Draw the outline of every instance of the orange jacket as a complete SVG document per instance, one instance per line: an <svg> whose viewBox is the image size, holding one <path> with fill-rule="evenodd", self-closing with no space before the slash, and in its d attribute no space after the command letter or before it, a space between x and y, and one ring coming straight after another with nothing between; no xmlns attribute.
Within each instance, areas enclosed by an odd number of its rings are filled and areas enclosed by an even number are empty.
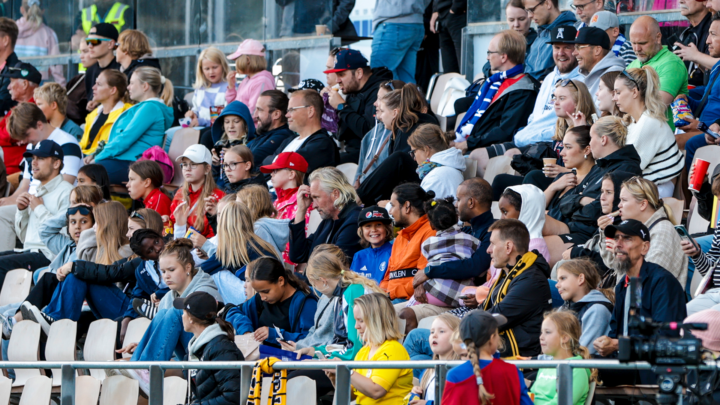
<svg viewBox="0 0 720 405"><path fill-rule="evenodd" d="M397 236L393 243L392 253L388 265L388 269L383 280L380 284L380 287L389 293L391 299L401 298L408 299L414 294L413 282L413 278L418 269L424 269L427 265L427 261L421 252L421 246L424 241L432 236L436 236L436 231L431 228L427 215L424 215L412 225L398 232Z"/></svg>

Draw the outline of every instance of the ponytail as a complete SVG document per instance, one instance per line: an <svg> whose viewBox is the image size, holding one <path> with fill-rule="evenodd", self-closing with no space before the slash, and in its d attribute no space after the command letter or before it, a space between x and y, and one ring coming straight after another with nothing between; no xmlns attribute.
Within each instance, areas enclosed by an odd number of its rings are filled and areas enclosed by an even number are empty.
<svg viewBox="0 0 720 405"><path fill-rule="evenodd" d="M160 98L161 98L166 105L171 106L174 96L174 88L171 80L163 76L159 69L151 67L139 67L132 73L137 76L141 82L146 83L150 86L152 92L156 94Z"/></svg>
<svg viewBox="0 0 720 405"><path fill-rule="evenodd" d="M22 0L22 6L26 9L26 14L25 18L31 25L35 30L39 29L43 22L43 15L44 13L40 6L40 0Z"/></svg>
<svg viewBox="0 0 720 405"><path fill-rule="evenodd" d="M624 84L630 89L637 88L639 92L647 113L652 117L663 122L667 120L666 113L668 107L664 104L660 95L660 84L659 77L655 69L650 66L645 66L642 68L637 68L627 69L617 77L623 80ZM628 113L624 119L627 124L632 123L633 118Z"/></svg>
<svg viewBox="0 0 720 405"><path fill-rule="evenodd" d="M436 195L434 191L430 190L426 191L417 183L404 183L394 188L392 194L395 194L398 202L402 205L409 201L411 206L415 209L419 216L426 215L425 206L425 202L433 199Z"/></svg>
<svg viewBox="0 0 720 405"><path fill-rule="evenodd" d="M400 89L393 90L385 95L382 100L388 108L398 110L397 117L392 121L391 130L394 137L398 130L408 131L419 122L419 114L426 108L426 104L417 86L411 83L407 83Z"/></svg>
<svg viewBox="0 0 720 405"><path fill-rule="evenodd" d="M345 253L337 246L332 244L321 244L315 248L308 261L306 272L308 279L319 280L320 278L333 279L340 279L339 283L342 287L346 287L352 284L357 284L361 285L367 290L379 293L385 293L376 282L349 269L347 265Z"/></svg>
<svg viewBox="0 0 720 405"><path fill-rule="evenodd" d="M215 321L220 327L222 331L226 333L230 340L233 341L234 339L235 334L234 327L228 322L221 317L217 317L216 316Z"/></svg>
<svg viewBox="0 0 720 405"><path fill-rule="evenodd" d="M478 399L481 405L488 405L495 396L489 393L484 386L482 378L481 368L479 363L478 348L476 348L475 343L470 339L465 340L465 345L467 346L468 354L469 359L473 367L473 371L478 385Z"/></svg>
<svg viewBox="0 0 720 405"><path fill-rule="evenodd" d="M172 81L168 79L163 76L162 79L162 90L159 96L167 106L172 107L173 103L174 95L174 87Z"/></svg>

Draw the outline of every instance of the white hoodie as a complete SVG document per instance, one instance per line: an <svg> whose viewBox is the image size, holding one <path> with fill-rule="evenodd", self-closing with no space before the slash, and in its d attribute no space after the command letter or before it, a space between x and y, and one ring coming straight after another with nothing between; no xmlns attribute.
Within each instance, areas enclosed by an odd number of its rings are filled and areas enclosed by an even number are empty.
<svg viewBox="0 0 720 405"><path fill-rule="evenodd" d="M531 239L542 238L542 231L545 221L545 195L539 188L533 185L527 184L528 185L511 186L510 189L521 195L522 200L520 213L518 219L525 224L528 229Z"/></svg>
<svg viewBox="0 0 720 405"><path fill-rule="evenodd" d="M466 167L464 158L461 151L455 148L449 148L443 151L435 153L429 160L442 166L431 170L423 179L420 186L426 191L432 190L436 193L436 198L445 198L451 196L456 197L457 188L464 180L463 173Z"/></svg>

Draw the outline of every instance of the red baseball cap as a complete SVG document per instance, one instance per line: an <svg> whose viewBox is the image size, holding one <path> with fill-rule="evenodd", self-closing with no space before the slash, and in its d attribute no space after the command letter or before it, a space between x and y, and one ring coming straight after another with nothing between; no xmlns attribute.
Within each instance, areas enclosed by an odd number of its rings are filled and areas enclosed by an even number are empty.
<svg viewBox="0 0 720 405"><path fill-rule="evenodd" d="M309 165L303 156L295 152L284 152L279 154L272 164L260 167L259 170L263 173L270 173L274 170L285 169L291 169L306 173Z"/></svg>

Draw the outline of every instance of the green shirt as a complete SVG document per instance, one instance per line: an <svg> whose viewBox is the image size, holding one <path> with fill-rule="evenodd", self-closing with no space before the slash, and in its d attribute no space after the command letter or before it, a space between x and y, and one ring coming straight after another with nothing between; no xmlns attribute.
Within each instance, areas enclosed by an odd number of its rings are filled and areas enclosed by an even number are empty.
<svg viewBox="0 0 720 405"><path fill-rule="evenodd" d="M660 90L669 93L674 98L681 94L688 95L688 72L682 60L676 55L668 50L667 46L663 46L661 50L652 58L644 63L637 59L628 65L626 69L635 68L641 68L645 66L652 66L656 71L660 80ZM669 125L674 133L675 129L670 106L668 107L667 115Z"/></svg>
<svg viewBox="0 0 720 405"><path fill-rule="evenodd" d="M534 405L554 405L558 404L557 391L557 374L555 368L542 368L538 373L535 381L530 390L535 396ZM590 369L573 368L573 405L584 405L586 401L589 390L589 381L591 373ZM574 356L566 360L582 360L582 356Z"/></svg>

